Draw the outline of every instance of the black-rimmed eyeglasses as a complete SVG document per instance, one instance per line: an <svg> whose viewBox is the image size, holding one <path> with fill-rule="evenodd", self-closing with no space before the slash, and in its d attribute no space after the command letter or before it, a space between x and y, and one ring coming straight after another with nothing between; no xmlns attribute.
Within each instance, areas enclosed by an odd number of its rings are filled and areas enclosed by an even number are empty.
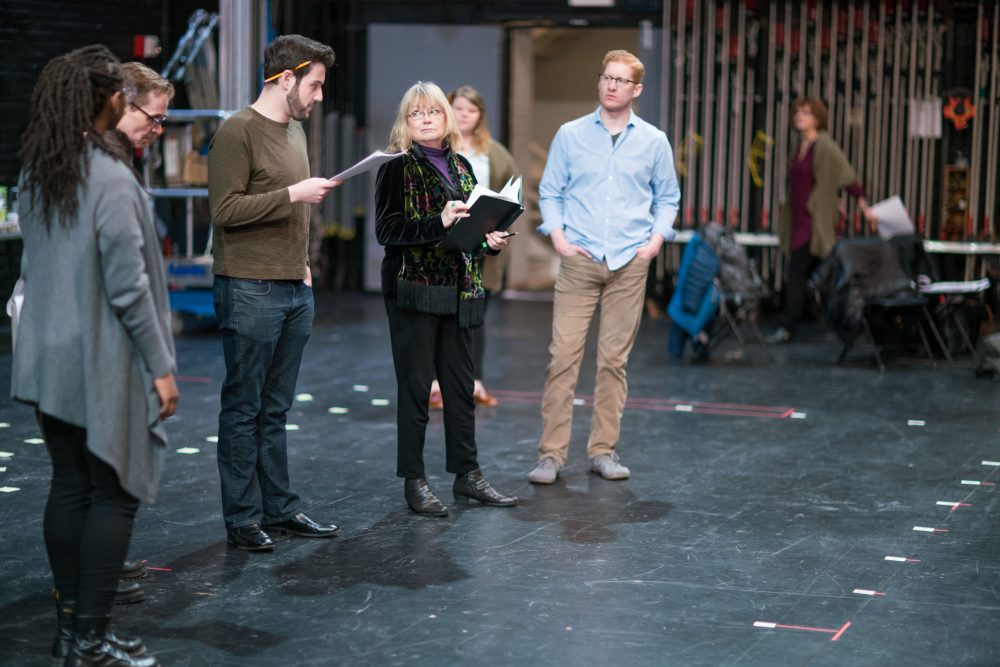
<svg viewBox="0 0 1000 667"><path fill-rule="evenodd" d="M130 106L138 110L147 117L154 127L163 128L164 124L167 119L167 117L163 115L154 116L150 114L133 102L129 102Z"/></svg>

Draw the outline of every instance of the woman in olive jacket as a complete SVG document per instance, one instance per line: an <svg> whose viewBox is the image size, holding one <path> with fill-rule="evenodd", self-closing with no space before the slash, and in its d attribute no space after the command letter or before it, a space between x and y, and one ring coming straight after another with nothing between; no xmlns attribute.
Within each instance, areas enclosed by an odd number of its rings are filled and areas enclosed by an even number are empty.
<svg viewBox="0 0 1000 667"><path fill-rule="evenodd" d="M788 200L782 204L779 230L780 248L787 256L782 299L783 313L781 326L770 336L771 342L786 342L792 338L797 320L802 316L805 304L807 281L812 272L834 247L840 214L838 205L840 189L845 189L858 199L859 208L869 221L874 220L858 177L844 154L826 131L827 108L816 98L801 98L792 103L793 125L799 136L798 148L789 160Z"/></svg>

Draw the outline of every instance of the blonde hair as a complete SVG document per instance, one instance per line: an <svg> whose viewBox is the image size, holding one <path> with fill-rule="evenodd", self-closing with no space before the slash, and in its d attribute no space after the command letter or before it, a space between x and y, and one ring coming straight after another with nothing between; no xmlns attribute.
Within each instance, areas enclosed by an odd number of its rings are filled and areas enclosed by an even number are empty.
<svg viewBox="0 0 1000 667"><path fill-rule="evenodd" d="M487 115L484 98L479 91L469 85L463 85L448 94L448 103L453 104L456 98L462 97L479 109L480 116L476 125L472 132L472 147L476 152L483 153L487 151L492 137L488 126Z"/></svg>
<svg viewBox="0 0 1000 667"><path fill-rule="evenodd" d="M127 62L120 67L126 85L135 86L137 95L135 100L136 104L142 104L146 102L148 95L152 93L165 94L169 102L174 97L175 91L172 83L144 64L137 62Z"/></svg>
<svg viewBox="0 0 1000 667"><path fill-rule="evenodd" d="M441 88L432 82L418 81L406 91L400 103L396 119L391 131L387 150L391 152L406 151L410 149L414 143L410 134L407 116L416 106L422 105L431 108L441 108L445 115L445 127L444 144L456 151L460 145L461 135L449 102Z"/></svg>
<svg viewBox="0 0 1000 667"><path fill-rule="evenodd" d="M631 67L633 78L636 84L642 83L645 71L643 63L633 54L625 50L612 50L605 55L602 65L602 73L610 62L620 62Z"/></svg>

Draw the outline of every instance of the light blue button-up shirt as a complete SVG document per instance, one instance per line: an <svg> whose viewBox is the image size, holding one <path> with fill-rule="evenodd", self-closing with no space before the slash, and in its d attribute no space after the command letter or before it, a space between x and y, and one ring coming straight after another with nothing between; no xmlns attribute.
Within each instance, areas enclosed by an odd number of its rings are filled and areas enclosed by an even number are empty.
<svg viewBox="0 0 1000 667"><path fill-rule="evenodd" d="M544 222L538 230L547 235L556 229L562 229L568 242L586 249L598 262L607 262L609 269L616 270L628 263L635 255L637 249L648 242L653 233L658 233L670 241L676 234L673 227L679 208L680 194L671 147L664 132L644 121L632 112L628 124L614 143L597 110L593 113L562 125L553 139L539 190L539 205Z"/></svg>

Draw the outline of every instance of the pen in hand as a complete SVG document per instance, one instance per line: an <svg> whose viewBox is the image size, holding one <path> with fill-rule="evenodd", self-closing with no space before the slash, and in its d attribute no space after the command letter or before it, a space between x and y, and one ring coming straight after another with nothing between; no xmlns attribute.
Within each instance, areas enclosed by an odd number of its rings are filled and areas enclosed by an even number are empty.
<svg viewBox="0 0 1000 667"><path fill-rule="evenodd" d="M507 232L500 238L506 239L510 237L514 236L519 232L513 231L515 232ZM481 247L485 249L489 247L488 242L484 240Z"/></svg>

